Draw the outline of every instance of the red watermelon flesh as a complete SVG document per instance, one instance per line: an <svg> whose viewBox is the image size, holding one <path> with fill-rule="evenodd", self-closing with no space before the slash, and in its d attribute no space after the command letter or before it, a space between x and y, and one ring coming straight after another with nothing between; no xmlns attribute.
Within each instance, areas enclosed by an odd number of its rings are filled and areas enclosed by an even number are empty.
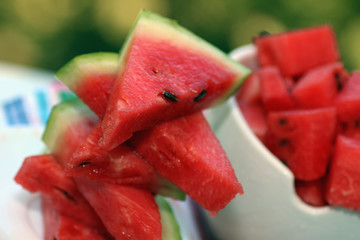
<svg viewBox="0 0 360 240"><path fill-rule="evenodd" d="M255 103L259 103L262 101L261 100L260 79L256 71L250 74L250 75L244 82L239 89L235 95L237 102L241 102L250 104Z"/></svg>
<svg viewBox="0 0 360 240"><path fill-rule="evenodd" d="M325 187L326 177L322 177L322 178L311 181L304 181L296 180L295 183L295 189L298 196L306 203L312 206L314 206L318 207L327 205L327 203L325 199Z"/></svg>
<svg viewBox="0 0 360 240"><path fill-rule="evenodd" d="M150 192L132 187L123 185L112 184L101 182L95 182L82 178L77 178L76 180L78 187L98 214L111 235L113 235L115 239L138 239L157 240L161 239L162 233L159 210L154 198Z"/></svg>
<svg viewBox="0 0 360 240"><path fill-rule="evenodd" d="M336 111L335 107L330 107L326 108L321 108L310 110L293 110L268 113L268 122L269 132L265 142L269 149L277 156L285 162L293 173L296 179L303 180L315 180L325 175L330 157L332 152L332 146L336 125Z"/></svg>
<svg viewBox="0 0 360 240"><path fill-rule="evenodd" d="M265 111L261 105L259 104L250 104L239 102L237 102L238 105L247 123L251 129L254 134L263 142L267 131L267 126L266 115Z"/></svg>
<svg viewBox="0 0 360 240"><path fill-rule="evenodd" d="M40 192L52 198L53 200L53 204L58 212L63 215L74 219L101 232L106 232L106 231L101 221L87 201L79 191L73 179L66 176L61 167L57 162L52 155L39 155L35 156L26 157L23 163L15 178L15 181L26 189L31 192Z"/></svg>
<svg viewBox="0 0 360 240"><path fill-rule="evenodd" d="M348 77L348 74L344 68L342 63L338 62L333 63L315 68L306 73L298 82L294 88L292 94L295 101L297 105L301 108L316 108L325 107L329 106L334 105L334 100L339 92L340 92Z"/></svg>
<svg viewBox="0 0 360 240"><path fill-rule="evenodd" d="M98 75L95 74L97 73L86 76L82 85L76 90L77 96L82 96L82 99L90 108L92 110L102 119L104 117L107 103L111 92L116 75L110 73Z"/></svg>
<svg viewBox="0 0 360 240"><path fill-rule="evenodd" d="M55 240L53 239L61 240L85 240L83 239L92 240L100 240L111 239L113 238L102 236L92 228L77 221L73 219L58 213L52 199L48 196L42 195L41 199L42 203L42 208L44 227L44 240Z"/></svg>
<svg viewBox="0 0 360 240"><path fill-rule="evenodd" d="M330 205L345 207L351 209L360 210L360 142L359 140L339 135L337 138L335 146L334 155L331 163L330 170L327 181L326 194L326 199Z"/></svg>
<svg viewBox="0 0 360 240"><path fill-rule="evenodd" d="M214 215L223 208L238 194L243 194L242 187L236 177L233 169L227 157L218 140L201 113L195 113L195 114L159 124L152 128L135 134L130 140L130 144L135 148L137 152L146 158L154 167L158 172L175 184L204 208L208 210ZM196 143L196 148L192 148L194 143Z"/></svg>
<svg viewBox="0 0 360 240"><path fill-rule="evenodd" d="M93 129L86 141L83 141L78 149L71 158L67 170L67 174L76 177L83 176L93 180L102 181L117 184L126 184L141 188L147 189L155 193L181 200L185 198L184 193L157 172L155 170L149 163L125 143L110 151L107 151L101 148L96 144L101 135L101 128L99 124Z"/></svg>
<svg viewBox="0 0 360 240"><path fill-rule="evenodd" d="M319 66L339 60L339 53L337 47L337 43L333 29L328 25L323 25L304 29L289 31L288 32L279 34L262 36L255 39L255 43L258 51L258 60L261 67L266 66L277 66L284 77L298 77L313 68Z"/></svg>
<svg viewBox="0 0 360 240"><path fill-rule="evenodd" d="M343 90L339 94L335 100L340 126L340 132L345 135L353 138L360 139L360 72L353 72L344 86Z"/></svg>
<svg viewBox="0 0 360 240"><path fill-rule="evenodd" d="M104 119L102 123L103 137L99 144L106 149L112 149L131 137L134 132L152 127L159 122L168 120L198 111L221 102L234 93L248 74L249 70L232 60L225 54L175 23L157 15L146 11L142 11L122 50L120 58L120 69L111 94Z"/></svg>
<svg viewBox="0 0 360 240"><path fill-rule="evenodd" d="M265 67L258 70L258 74L260 79L261 93L261 97L264 108L268 111L275 111L288 110L294 108L295 104L289 92L286 84L278 69L273 66L268 66L270 67Z"/></svg>

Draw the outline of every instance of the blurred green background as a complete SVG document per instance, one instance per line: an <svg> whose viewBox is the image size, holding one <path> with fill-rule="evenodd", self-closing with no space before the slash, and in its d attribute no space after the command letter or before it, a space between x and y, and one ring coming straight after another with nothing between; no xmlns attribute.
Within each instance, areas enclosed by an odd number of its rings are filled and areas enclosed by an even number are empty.
<svg viewBox="0 0 360 240"><path fill-rule="evenodd" d="M263 30L274 33L292 29L307 27L325 23L331 24L336 32L342 59L349 70L360 69L360 14L360 2L353 0L305 0L299 1L281 0L165 0L21 0L0 0L0 61L15 63L54 71L58 69L70 59L79 54L100 51L118 51L133 21L141 8L147 9L177 20L180 24L189 29L226 52L239 46L251 42L253 37Z"/></svg>

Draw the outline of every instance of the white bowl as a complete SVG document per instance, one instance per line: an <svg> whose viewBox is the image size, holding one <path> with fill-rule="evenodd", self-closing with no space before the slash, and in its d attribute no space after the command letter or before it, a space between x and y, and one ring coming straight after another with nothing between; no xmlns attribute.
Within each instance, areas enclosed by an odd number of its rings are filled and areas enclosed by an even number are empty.
<svg viewBox="0 0 360 240"><path fill-rule="evenodd" d="M207 217L207 221L213 231L219 239L232 240L280 240L284 239L299 240L325 239L329 240L360 239L360 213L338 207L312 207L302 202L295 193L294 184L294 177L290 170L285 166L257 139L248 126L233 97L225 104L209 111L209 119L233 166L237 176L244 188L244 194L235 198L230 204L215 217ZM256 49L252 44L235 50L230 55L234 59L253 69L257 67L256 58Z"/></svg>

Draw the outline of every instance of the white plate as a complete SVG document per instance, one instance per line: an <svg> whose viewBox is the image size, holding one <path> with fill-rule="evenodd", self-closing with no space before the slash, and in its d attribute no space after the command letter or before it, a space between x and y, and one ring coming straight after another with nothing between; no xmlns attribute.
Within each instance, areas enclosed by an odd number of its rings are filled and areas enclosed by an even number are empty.
<svg viewBox="0 0 360 240"><path fill-rule="evenodd" d="M222 211L215 218L207 218L210 224L220 239L233 240L288 240L302 240L306 239L313 240L323 239L330 240L347 239L360 239L360 213L342 208L330 207L312 207L302 202L297 196L294 189L294 177L290 170L281 163L256 137L249 128L237 106L235 98L233 98L224 105L211 110L212 121L216 123L215 132L228 155L239 180L243 185L245 194L235 199ZM234 59L256 68L256 49L250 45L235 50L231 55ZM215 115L222 120L215 119Z"/></svg>

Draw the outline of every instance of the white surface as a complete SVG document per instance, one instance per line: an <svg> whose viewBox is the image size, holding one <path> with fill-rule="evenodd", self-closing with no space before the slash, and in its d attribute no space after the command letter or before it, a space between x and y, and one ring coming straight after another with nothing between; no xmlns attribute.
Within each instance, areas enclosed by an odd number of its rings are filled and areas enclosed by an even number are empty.
<svg viewBox="0 0 360 240"><path fill-rule="evenodd" d="M44 146L40 140L41 129L19 128L20 129L5 130L0 133L0 151L1 155L0 162L1 166L0 171L0 182L1 186L0 197L0 239L16 239L37 240L42 239L42 225L39 204L40 203L38 195L29 193L23 190L21 186L17 185L13 179L21 165L24 157L31 155L37 154L43 150ZM9 238L4 238L1 234L5 235Z"/></svg>
<svg viewBox="0 0 360 240"><path fill-rule="evenodd" d="M332 240L341 240L360 239L360 216L359 212L347 210L342 208L326 207L317 208L306 205L299 199L295 193L292 174L277 158L273 156L251 131L238 108L233 97L229 102L222 106L212 110L212 116L224 117L222 121L217 120L216 133L231 161L239 180L243 185L245 194L235 199L222 211L215 218L208 218L209 222L221 240L289 240L317 240L321 239ZM234 51L231 55L234 59L256 67L255 56L255 47L247 46Z"/></svg>

